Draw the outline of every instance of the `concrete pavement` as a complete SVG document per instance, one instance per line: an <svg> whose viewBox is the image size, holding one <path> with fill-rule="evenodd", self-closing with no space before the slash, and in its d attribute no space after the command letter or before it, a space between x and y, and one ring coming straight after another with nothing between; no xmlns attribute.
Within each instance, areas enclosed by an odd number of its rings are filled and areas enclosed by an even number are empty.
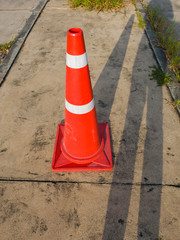
<svg viewBox="0 0 180 240"><path fill-rule="evenodd" d="M180 233L180 212L179 208L180 194L179 184L180 158L179 144L180 134L179 118L171 103L171 98L166 87L157 87L156 82L149 80L150 66L157 64L144 31L138 28L134 8L130 6L120 13L106 13L88 12L81 9L73 10L69 8L65 1L51 0L47 5L33 28L12 68L0 89L0 191L0 213L1 219L0 230L3 240L38 239L50 239L56 240L82 239L99 240L114 239L149 239L178 240ZM114 168L112 172L71 172L55 173L51 171L51 164L57 126L64 118L65 59L66 49L66 31L72 27L78 27L83 28L97 112L99 122L110 121L113 152Z"/></svg>
<svg viewBox="0 0 180 240"><path fill-rule="evenodd" d="M10 41L15 37L17 37L20 32L26 23L26 22L38 4L39 4L40 0L35 0L29 1L19 0L15 1L11 0L5 1L7 0L0 0L0 34L1 38L0 40L0 44L3 44Z"/></svg>
<svg viewBox="0 0 180 240"><path fill-rule="evenodd" d="M22 0L14 1L10 0L6 1L4 0L0 0L0 36L1 36L0 40L0 44L6 43L14 39L14 42L7 55L2 60L0 57L0 86L4 82L5 78L14 62L27 37L36 21L40 15L48 0L40 0L26 1Z"/></svg>

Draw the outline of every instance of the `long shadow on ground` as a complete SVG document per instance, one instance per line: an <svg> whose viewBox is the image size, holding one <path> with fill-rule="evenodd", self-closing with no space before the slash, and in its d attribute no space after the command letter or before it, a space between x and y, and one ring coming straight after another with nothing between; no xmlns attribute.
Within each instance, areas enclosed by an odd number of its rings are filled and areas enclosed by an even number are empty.
<svg viewBox="0 0 180 240"><path fill-rule="evenodd" d="M143 59L143 50L144 52L149 48L144 44L147 36L143 35L137 54L133 68L132 78L126 118L118 154L115 160L114 173L109 197L106 217L103 236L102 240L119 240L124 239L129 213L130 200L133 187L138 187L133 185L134 172L135 162L137 157L138 143L140 139L140 133L142 125L142 119L144 111L146 108L146 122L144 128L146 134L144 144L144 148L142 151L143 157L142 178L140 190L139 213L135 213L138 215L137 239L158 239L159 233L160 208L161 200L162 166L163 136L162 123L162 88L156 86L156 83L149 81L148 73L146 67L142 67L142 62L147 60ZM97 112L101 115L101 121L109 118L114 98L115 93L120 75L131 31L134 16L132 16L120 37L120 38L108 60L94 88L94 93L99 95L99 99ZM144 80L145 72L147 72L147 76ZM103 89L99 88L103 82ZM111 96L110 99L105 96Z"/></svg>
<svg viewBox="0 0 180 240"><path fill-rule="evenodd" d="M93 89L93 92L96 100L99 99L97 105L96 103L96 108L99 122L103 122L108 120L110 115L113 102L118 83L122 69L123 64L128 44L131 32L133 22L134 18L134 15L132 15L129 20L122 33L107 62L102 71Z"/></svg>

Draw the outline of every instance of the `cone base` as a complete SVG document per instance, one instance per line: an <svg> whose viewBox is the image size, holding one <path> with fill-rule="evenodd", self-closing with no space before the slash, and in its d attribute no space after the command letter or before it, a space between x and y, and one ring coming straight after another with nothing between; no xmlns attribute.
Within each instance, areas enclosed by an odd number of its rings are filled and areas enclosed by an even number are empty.
<svg viewBox="0 0 180 240"><path fill-rule="evenodd" d="M64 124L59 124L58 126L55 144L53 159L52 164L52 170L57 172L66 171L107 171L112 170L113 166L111 148L110 138L109 127L107 123L100 123L98 124L100 136L104 141L104 148L101 154L97 154L97 158L96 159L93 155L93 160L91 163L87 164L77 164L72 161L71 161L65 156L61 150L61 146L63 138L64 126Z"/></svg>

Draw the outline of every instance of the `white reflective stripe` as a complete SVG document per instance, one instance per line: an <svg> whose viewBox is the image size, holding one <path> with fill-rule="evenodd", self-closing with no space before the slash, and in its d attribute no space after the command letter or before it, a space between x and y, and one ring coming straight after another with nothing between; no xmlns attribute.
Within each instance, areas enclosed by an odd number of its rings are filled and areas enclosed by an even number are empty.
<svg viewBox="0 0 180 240"><path fill-rule="evenodd" d="M77 69L85 67L88 63L87 58L87 54L85 53L81 55L69 55L67 52L66 54L66 65L71 68Z"/></svg>
<svg viewBox="0 0 180 240"><path fill-rule="evenodd" d="M87 104L83 105L76 105L70 104L66 99L65 102L65 106L68 111L74 114L85 114L89 112L94 108L95 104L95 102L93 98L92 101Z"/></svg>

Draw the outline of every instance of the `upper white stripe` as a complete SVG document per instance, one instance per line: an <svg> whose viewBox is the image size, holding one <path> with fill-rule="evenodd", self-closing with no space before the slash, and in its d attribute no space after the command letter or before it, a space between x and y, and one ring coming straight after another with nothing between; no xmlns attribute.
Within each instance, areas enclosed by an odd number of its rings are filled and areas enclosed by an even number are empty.
<svg viewBox="0 0 180 240"><path fill-rule="evenodd" d="M83 105L76 105L70 104L66 99L65 102L65 106L68 111L74 114L85 114L89 112L94 108L95 104L95 102L93 98L92 101L87 104Z"/></svg>
<svg viewBox="0 0 180 240"><path fill-rule="evenodd" d="M67 53L66 54L66 65L71 68L77 69L85 67L88 63L87 56L87 54L85 53L81 55L71 55Z"/></svg>

